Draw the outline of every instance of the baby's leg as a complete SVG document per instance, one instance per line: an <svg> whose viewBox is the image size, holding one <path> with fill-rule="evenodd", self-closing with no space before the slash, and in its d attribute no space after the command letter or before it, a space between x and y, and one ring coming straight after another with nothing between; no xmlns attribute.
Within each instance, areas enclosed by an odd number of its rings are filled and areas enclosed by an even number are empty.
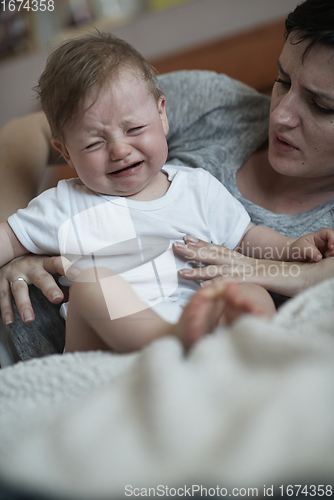
<svg viewBox="0 0 334 500"><path fill-rule="evenodd" d="M222 295L225 303L224 312L224 320L225 324L231 324L243 314L252 314L270 318L275 314L276 310L274 302L269 293L262 287L258 285L245 283L239 284L232 282L225 284L225 289Z"/></svg>
<svg viewBox="0 0 334 500"><path fill-rule="evenodd" d="M124 279L117 275L113 276L113 285L108 291L109 310L106 305L105 298L100 282L95 276L96 270L92 269L81 273L80 277L81 281L76 281L71 290L66 327L66 352L94 350L113 350L119 352L129 352L141 349L145 345L158 338L168 335L177 336L187 349L204 335L213 331L216 326L230 324L243 314L256 314L269 317L275 313L275 306L270 296L266 290L258 285L229 283L205 287L196 293L185 307L178 323L173 325L165 321L140 300L131 287ZM100 279L110 276L110 271L103 269L98 269ZM122 310L122 317L117 316ZM111 319L111 313L115 319Z"/></svg>
<svg viewBox="0 0 334 500"><path fill-rule="evenodd" d="M169 334L173 326L161 318L147 306L147 304L140 300L131 287L124 279L117 275L112 276L113 285L108 288L108 309L105 300L105 294L101 286L100 279L110 277L111 271L104 269L90 269L80 274L79 278L71 288L66 328L66 352L97 350L111 350L119 352L129 352L138 350L155 339ZM96 272L100 273L96 280Z"/></svg>
<svg viewBox="0 0 334 500"><path fill-rule="evenodd" d="M218 286L214 285L201 289L192 296L183 311L178 323L174 327L172 333L180 339L186 348L190 347L204 335L213 331L216 327L220 325L224 310L224 301L222 297L222 290L226 287L221 285Z"/></svg>
<svg viewBox="0 0 334 500"><path fill-rule="evenodd" d="M212 331L218 326L228 325L244 314L253 314L268 317L273 316L276 311L274 303L270 295L264 288L257 285L249 284L239 284L231 282L224 284L215 284L205 287L194 295L186 306L180 319L178 324L174 326L172 333L180 338L184 345L188 348L203 336Z"/></svg>

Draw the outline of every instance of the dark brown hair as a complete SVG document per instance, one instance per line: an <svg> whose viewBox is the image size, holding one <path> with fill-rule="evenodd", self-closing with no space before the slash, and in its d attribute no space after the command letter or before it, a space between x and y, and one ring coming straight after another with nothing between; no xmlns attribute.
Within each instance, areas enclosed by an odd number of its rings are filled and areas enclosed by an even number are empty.
<svg viewBox="0 0 334 500"><path fill-rule="evenodd" d="M305 0L297 5L294 11L289 14L285 22L285 38L287 39L291 33L297 34L292 43L299 43L305 40L309 41L302 58L304 59L311 48L316 44L321 43L330 46L334 48L334 0Z"/></svg>
<svg viewBox="0 0 334 500"><path fill-rule="evenodd" d="M85 102L93 89L101 90L105 85L118 77L121 69L125 68L132 70L146 81L150 91L157 101L162 93L158 86L155 69L145 60L143 56L128 43L109 33L98 32L64 42L48 57L46 67L39 80L39 85L33 89L37 91L42 108L45 113L49 123L53 137L64 142L64 129L77 113L84 111Z"/></svg>

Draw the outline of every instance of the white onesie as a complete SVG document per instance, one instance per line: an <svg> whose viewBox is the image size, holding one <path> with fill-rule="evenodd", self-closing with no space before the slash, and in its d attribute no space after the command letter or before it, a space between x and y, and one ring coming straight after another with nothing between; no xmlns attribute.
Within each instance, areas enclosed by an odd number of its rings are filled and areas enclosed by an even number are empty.
<svg viewBox="0 0 334 500"><path fill-rule="evenodd" d="M166 164L163 169L171 183L167 193L161 198L151 201L140 201L94 193L78 179L61 180L57 187L44 192L29 203L28 207L9 217L8 222L21 243L29 251L36 254L61 254L80 267L95 266L110 267L128 281L142 300L166 320L176 323L184 306L199 285L195 282L183 280L177 273L180 268L193 267L193 263L173 254L172 242L181 241L186 234L233 249L241 239L250 221L250 217L242 206L219 181L206 171L199 168L178 167ZM100 281L108 307L108 290L112 285L112 277Z"/></svg>

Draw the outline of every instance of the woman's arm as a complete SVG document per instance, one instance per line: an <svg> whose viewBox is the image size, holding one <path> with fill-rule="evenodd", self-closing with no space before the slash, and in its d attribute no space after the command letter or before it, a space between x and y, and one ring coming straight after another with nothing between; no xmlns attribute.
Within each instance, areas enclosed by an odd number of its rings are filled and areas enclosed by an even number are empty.
<svg viewBox="0 0 334 500"><path fill-rule="evenodd" d="M4 221L19 208L25 207L32 198L37 195L40 184L44 174L45 168L49 161L51 152L51 133L44 113L36 113L31 115L26 116L13 120L4 126L0 131L0 221Z"/></svg>
<svg viewBox="0 0 334 500"><path fill-rule="evenodd" d="M192 269L186 269L179 271L182 278L190 280L202 280L206 281L218 278L219 279L259 284L270 291L292 297L304 290L324 280L334 277L334 257L327 258L315 263L293 262L285 262L269 260L263 260L246 257L235 251L227 248L198 240L192 242L186 237L186 244L174 244L175 252L187 259L201 263L206 266Z"/></svg>
<svg viewBox="0 0 334 500"><path fill-rule="evenodd" d="M6 264L15 258L23 255L29 253L27 249L22 245L11 228L7 222L2 222L4 223L0 223L0 267Z"/></svg>
<svg viewBox="0 0 334 500"><path fill-rule="evenodd" d="M4 221L19 209L26 206L32 198L37 195L47 164L56 161L57 157L51 145L51 132L44 113L37 113L12 120L0 130L0 222ZM30 255L17 258L0 269L0 307L1 315L5 323L10 325L14 320L14 316L12 300L14 296L19 313L23 321L30 322L34 320L34 313L32 308L27 284L33 284L40 289L50 302L58 303L65 297L56 283L52 275L64 273L61 257L51 257ZM11 289L10 284L13 279L19 277L23 277L25 281L15 281Z"/></svg>

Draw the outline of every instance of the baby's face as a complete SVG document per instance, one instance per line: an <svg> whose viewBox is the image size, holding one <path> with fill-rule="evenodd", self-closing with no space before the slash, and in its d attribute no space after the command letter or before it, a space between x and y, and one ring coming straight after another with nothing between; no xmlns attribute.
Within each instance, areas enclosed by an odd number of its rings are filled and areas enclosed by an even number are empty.
<svg viewBox="0 0 334 500"><path fill-rule="evenodd" d="M99 94L97 100L94 91L88 104L93 103L77 120L70 125L66 131L65 138L66 145L62 146L55 141L55 145L62 153L69 165L75 169L79 177L86 186L98 193L117 196L132 196L152 188L152 184L156 183L161 169L167 159L167 147L166 136L168 132L168 123L165 108L165 98L161 97L157 103L152 95L146 82L128 70L122 70L119 79L103 89Z"/></svg>

